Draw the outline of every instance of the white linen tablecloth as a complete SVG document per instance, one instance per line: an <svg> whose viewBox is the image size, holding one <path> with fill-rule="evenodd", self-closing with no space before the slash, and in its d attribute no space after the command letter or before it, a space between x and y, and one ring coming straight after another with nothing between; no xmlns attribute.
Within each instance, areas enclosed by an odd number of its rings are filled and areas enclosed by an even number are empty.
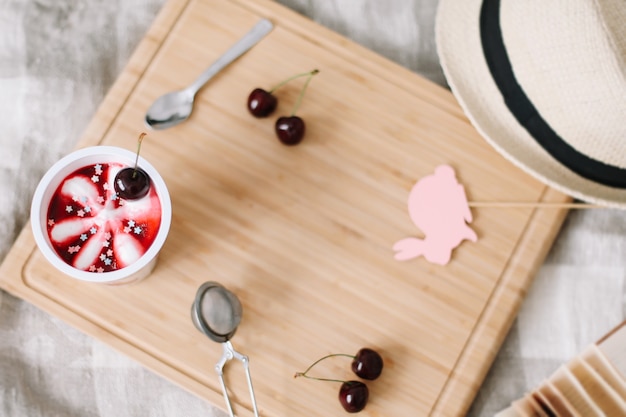
<svg viewBox="0 0 626 417"><path fill-rule="evenodd" d="M71 150L165 0L5 0L0 3L0 166L0 262L4 258L28 218L31 195L42 174L58 159ZM558 367L623 320L625 303L626 253L626 211L597 209L571 211L557 240L534 283L516 321L470 411L469 416L491 416L551 374ZM25 302L0 291L0 417L224 416L223 412L147 370L140 365ZM413 70L440 84L445 84L434 46L435 0L279 0L283 4Z"/></svg>

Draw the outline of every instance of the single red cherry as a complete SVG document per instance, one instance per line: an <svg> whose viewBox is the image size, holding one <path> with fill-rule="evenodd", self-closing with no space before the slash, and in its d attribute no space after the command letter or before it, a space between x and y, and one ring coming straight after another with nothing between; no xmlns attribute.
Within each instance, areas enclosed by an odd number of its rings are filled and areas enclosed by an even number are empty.
<svg viewBox="0 0 626 417"><path fill-rule="evenodd" d="M383 361L381 356L375 351L369 348L363 348L358 351L351 364L352 370L358 377L368 380L374 380L380 376L383 368Z"/></svg>
<svg viewBox="0 0 626 417"><path fill-rule="evenodd" d="M134 167L128 167L121 170L117 173L114 179L114 188L119 197L128 200L135 200L143 197L149 192L151 180L148 174L142 169L138 167L138 160L142 141L146 134L147 133L141 133L138 139L138 147L137 147L135 163Z"/></svg>
<svg viewBox="0 0 626 417"><path fill-rule="evenodd" d="M275 124L275 131L280 141L286 145L297 145L303 138L305 131L305 122L298 116L284 116L279 118L278 118Z"/></svg>
<svg viewBox="0 0 626 417"><path fill-rule="evenodd" d="M137 167L137 168L128 167L119 171L116 176L114 182L114 187L119 197L128 200L134 200L142 198L149 192L150 186L150 178L146 172L142 169Z"/></svg>
<svg viewBox="0 0 626 417"><path fill-rule="evenodd" d="M294 79L305 76L310 76L320 72L316 69L311 71L294 75L280 82L269 90L265 90L261 88L256 88L249 94L247 104L248 109L251 114L256 117L261 118L269 116L275 109L277 105L277 99L273 94L277 89Z"/></svg>
<svg viewBox="0 0 626 417"><path fill-rule="evenodd" d="M275 109L277 105L277 99L272 93L260 88L255 88L250 94L248 98L248 109L252 115L259 118L266 117L270 115Z"/></svg>
<svg viewBox="0 0 626 417"><path fill-rule="evenodd" d="M305 92L313 76L320 72L316 69L308 73L308 77L301 91L293 108L291 115L287 117L287 116L280 117L276 122L275 127L275 131L280 141L286 145L296 145L302 141L305 131L305 126L304 121L299 117L295 115L302 101Z"/></svg>
<svg viewBox="0 0 626 417"><path fill-rule="evenodd" d="M354 413L362 411L367 403L369 395L369 391L366 385L363 382L351 380L353 381L346 381L341 385L339 393L339 401L345 410L350 413Z"/></svg>

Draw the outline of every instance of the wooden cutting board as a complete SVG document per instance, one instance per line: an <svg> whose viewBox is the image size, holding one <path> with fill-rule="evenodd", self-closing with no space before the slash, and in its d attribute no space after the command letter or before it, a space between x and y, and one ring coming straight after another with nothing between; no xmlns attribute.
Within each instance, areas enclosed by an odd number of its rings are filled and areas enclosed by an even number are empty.
<svg viewBox="0 0 626 417"><path fill-rule="evenodd" d="M462 416L466 412L500 346L537 269L553 241L566 212L561 209L505 208L475 208L472 226L480 240L460 244L448 266L431 265L422 258L406 262L394 261L392 247L397 240L422 233L410 221L407 209L408 192L417 180L444 163L453 165L471 200L490 201L565 202L569 199L534 180L504 160L480 138L448 91L269 0L171 0L163 9L79 142L79 147L104 143L134 150L146 109L160 94L186 86L262 17L271 19L276 26L269 36L219 75L200 94L192 119L172 129L149 133L141 154L160 170L171 192L174 213L171 231L153 275L136 285L113 287L77 282L54 271L36 248L28 225L23 231L0 269L1 288L42 308L218 406L225 406L214 368L222 348L195 330L190 319L190 309L196 290L204 281L216 280L237 294L244 307L244 319L232 341L235 348L249 356L258 405L263 416L342 415L337 396L339 384L292 378L316 359L331 352L354 353L365 345L381 351L386 365L382 377L369 384L370 399L363 416ZM298 114L307 121L305 141L294 147L282 146L273 134L274 119L255 119L246 112L246 96L255 87L269 88L286 77L315 68L321 70L311 83ZM252 415L241 364L226 366L238 415ZM335 358L319 365L316 375L338 379L353 378L348 359ZM279 90L277 115L289 113L304 81L298 79Z"/></svg>

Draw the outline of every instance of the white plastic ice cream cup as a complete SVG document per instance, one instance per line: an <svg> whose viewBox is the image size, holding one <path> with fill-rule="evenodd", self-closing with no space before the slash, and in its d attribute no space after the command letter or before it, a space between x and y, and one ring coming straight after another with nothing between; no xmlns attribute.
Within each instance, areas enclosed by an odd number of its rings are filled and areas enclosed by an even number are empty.
<svg viewBox="0 0 626 417"><path fill-rule="evenodd" d="M110 146L93 146L74 151L57 162L46 172L36 189L33 197L30 216L32 229L37 246L47 260L57 269L70 277L83 281L108 284L124 284L138 281L149 275L155 266L158 255L167 237L171 223L172 210L170 196L165 183L155 168L143 158L139 157L137 166L147 173L151 181L150 187L154 187L160 204L161 213L160 224L153 241L144 253L131 263L121 268L105 272L94 272L77 268L63 260L55 250L48 233L48 225L52 220L48 218L48 210L55 192L66 178L76 171L86 166L102 164L120 164L126 167L134 167L136 157L135 153L122 148Z"/></svg>

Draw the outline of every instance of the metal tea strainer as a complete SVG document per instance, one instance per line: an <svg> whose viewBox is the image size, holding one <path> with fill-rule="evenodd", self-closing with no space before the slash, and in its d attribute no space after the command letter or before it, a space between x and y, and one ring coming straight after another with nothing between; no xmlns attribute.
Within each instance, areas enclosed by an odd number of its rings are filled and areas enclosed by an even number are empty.
<svg viewBox="0 0 626 417"><path fill-rule="evenodd" d="M242 306L235 294L225 288L221 284L214 282L206 282L199 287L191 311L191 316L195 327L215 342L222 343L223 353L215 368L219 377L224 397L230 416L235 417L224 379L223 369L228 360L235 359L241 361L244 367L255 417L259 416L250 373L248 357L234 350L230 340L235 333L242 317Z"/></svg>

